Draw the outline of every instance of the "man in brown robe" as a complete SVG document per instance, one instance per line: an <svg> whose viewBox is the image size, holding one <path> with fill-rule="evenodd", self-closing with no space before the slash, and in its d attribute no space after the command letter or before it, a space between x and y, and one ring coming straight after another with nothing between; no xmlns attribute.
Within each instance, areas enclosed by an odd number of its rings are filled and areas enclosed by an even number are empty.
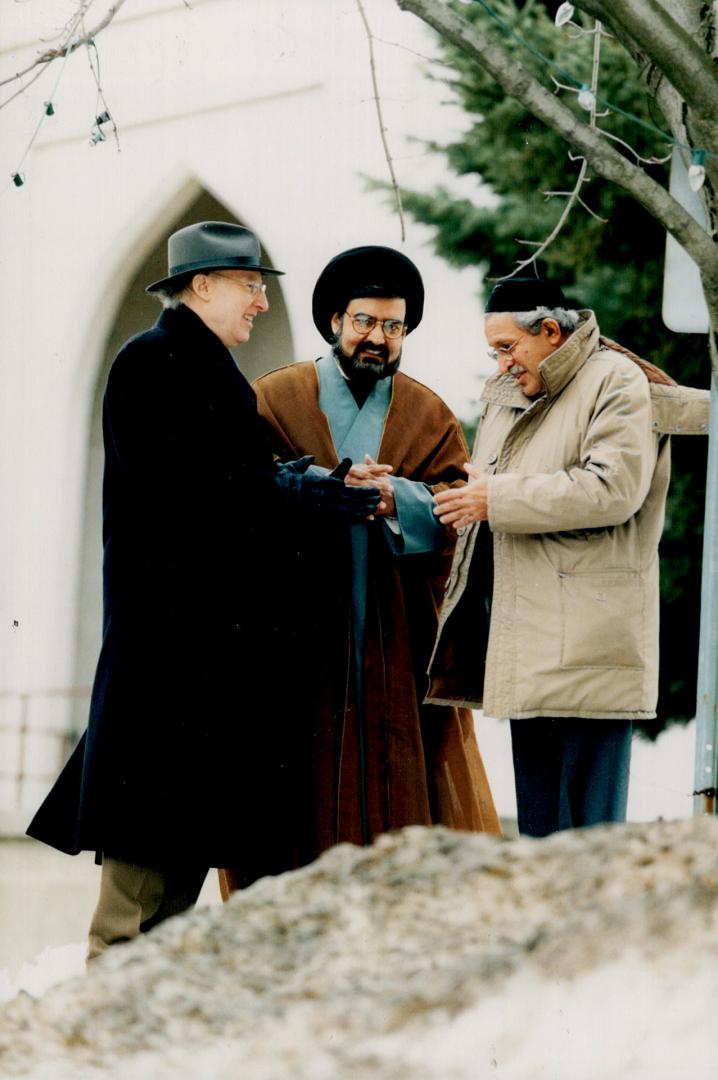
<svg viewBox="0 0 718 1080"><path fill-rule="evenodd" d="M421 321L424 287L416 266L401 253L384 247L360 247L337 255L321 274L312 297L315 325L332 349L318 361L291 364L256 381L259 413L266 419L275 453L283 460L313 454L316 466L329 471L348 458L354 462L346 483L379 485L383 499L372 521L348 528L327 528L313 532L297 555L298 572L306 585L304 636L312 673L306 687L289 688L305 755L301 771L306 780L290 828L296 831L296 866L306 863L337 842L369 843L379 832L412 824L441 824L459 829L500 833L469 710L423 705L427 667L437 627L437 615L451 558L450 540L432 512L434 491L462 481L468 451L458 421L435 393L398 370L404 338ZM232 870L224 873L223 894L243 883Z"/></svg>

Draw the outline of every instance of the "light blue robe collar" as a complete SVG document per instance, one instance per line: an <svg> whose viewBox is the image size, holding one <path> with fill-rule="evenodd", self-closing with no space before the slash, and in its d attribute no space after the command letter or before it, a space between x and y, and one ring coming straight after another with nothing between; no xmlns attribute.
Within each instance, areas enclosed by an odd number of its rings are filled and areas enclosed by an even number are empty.
<svg viewBox="0 0 718 1080"><path fill-rule="evenodd" d="M365 453L377 460L392 396L393 379L389 378L378 380L360 410L333 354L329 353L316 362L320 386L319 403L321 409L327 416L339 459L348 457L357 463L363 463Z"/></svg>

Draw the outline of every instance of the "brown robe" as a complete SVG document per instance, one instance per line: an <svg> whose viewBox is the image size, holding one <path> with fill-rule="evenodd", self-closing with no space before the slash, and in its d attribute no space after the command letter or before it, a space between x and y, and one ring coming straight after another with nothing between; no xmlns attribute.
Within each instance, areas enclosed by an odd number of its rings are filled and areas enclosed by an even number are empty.
<svg viewBox="0 0 718 1080"><path fill-rule="evenodd" d="M370 526L369 570L364 657L364 680L369 828L373 835L410 824L441 824L454 828L500 834L500 828L475 735L472 714L467 709L422 705L428 684L426 670L435 638L439 609L451 560L450 540L439 554L393 556L379 521ZM306 735L305 783L293 826L300 831L295 865L309 862L330 846L343 841L361 843L360 796L356 707L351 655L350 552L340 536L325 529L316 533L299 558L307 585L307 634L312 666L311 701L296 700ZM462 464L470 458L458 421L435 393L401 372L394 377L391 403L386 417L378 460L393 467L393 475L424 483L436 489L465 480ZM319 381L315 363L305 361L274 371L255 382L260 414L269 422L274 451L285 461L313 453L317 465L332 468L339 463L328 420L318 405ZM224 898L242 881L240 872L229 869L220 873Z"/></svg>

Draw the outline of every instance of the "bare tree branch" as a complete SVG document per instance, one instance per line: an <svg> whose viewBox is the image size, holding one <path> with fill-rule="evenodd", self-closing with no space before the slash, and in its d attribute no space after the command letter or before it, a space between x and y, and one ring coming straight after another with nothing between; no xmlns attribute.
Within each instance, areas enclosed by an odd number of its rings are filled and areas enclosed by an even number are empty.
<svg viewBox="0 0 718 1080"><path fill-rule="evenodd" d="M640 42L640 49L662 72L697 116L712 124L716 123L716 102L718 98L718 73L704 49L671 15L658 0L576 0L576 7L599 19L607 19L615 26L620 26L634 42Z"/></svg>
<svg viewBox="0 0 718 1080"><path fill-rule="evenodd" d="M575 186L572 192L545 192L546 197L561 196L567 197L567 201L555 226L547 238L537 246L536 250L529 259L519 261L514 271L500 280L505 280L516 275L530 265L535 265L537 260L553 242L560 233L569 217L572 209L577 204L583 206L592 216L597 217L581 198L580 193L585 180L588 169L587 161L583 157ZM594 34L591 85L592 100L589 123L591 127L596 128L596 95L598 84L600 61L601 37L601 22L595 21Z"/></svg>
<svg viewBox="0 0 718 1080"><path fill-rule="evenodd" d="M0 81L0 87L22 78L40 65L48 65L58 59L64 58L82 46L90 44L99 33L109 25L124 4L126 0L115 0L101 20L92 28L75 37L75 33L78 22L84 18L85 5L81 2L77 14L70 20L65 39L57 47L46 50L24 69ZM3 104L8 104L12 97L6 100Z"/></svg>
<svg viewBox="0 0 718 1080"><path fill-rule="evenodd" d="M588 165L585 159L583 159L574 190L568 194L567 201L557 222L551 232L543 241L539 243L534 252L528 259L521 260L513 271L497 280L506 280L518 274L528 266L533 264L553 242L562 230L575 204L580 201L579 192L585 180ZM546 192L547 197L562 194L557 192ZM517 241L526 245L529 241Z"/></svg>
<svg viewBox="0 0 718 1080"><path fill-rule="evenodd" d="M377 79L373 45L373 37L363 5L362 0L356 0L358 9L364 25L368 39L371 75L375 102L381 138L388 167L391 181L391 185L394 192L400 224L401 241L405 241L406 236L401 194L393 166L393 161L386 136L386 128L384 124Z"/></svg>
<svg viewBox="0 0 718 1080"><path fill-rule="evenodd" d="M709 286L718 298L718 249L710 237L693 218L668 192L642 170L606 143L601 135L579 120L572 110L555 97L486 30L479 31L466 20L434 0L395 0L399 7L416 15L487 70L505 91L520 102L536 117L556 132L583 155L597 174L618 184L650 212L676 239L699 265L704 277L704 286Z"/></svg>

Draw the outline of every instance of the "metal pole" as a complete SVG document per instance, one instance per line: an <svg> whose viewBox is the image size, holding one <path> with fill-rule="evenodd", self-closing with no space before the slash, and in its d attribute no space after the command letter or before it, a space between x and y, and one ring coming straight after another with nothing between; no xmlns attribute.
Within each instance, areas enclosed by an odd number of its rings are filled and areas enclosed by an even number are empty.
<svg viewBox="0 0 718 1080"><path fill-rule="evenodd" d="M711 383L711 414L708 456L701 592L701 609L696 722L696 739L694 785L694 814L717 814L718 762L718 389L714 376Z"/></svg>

